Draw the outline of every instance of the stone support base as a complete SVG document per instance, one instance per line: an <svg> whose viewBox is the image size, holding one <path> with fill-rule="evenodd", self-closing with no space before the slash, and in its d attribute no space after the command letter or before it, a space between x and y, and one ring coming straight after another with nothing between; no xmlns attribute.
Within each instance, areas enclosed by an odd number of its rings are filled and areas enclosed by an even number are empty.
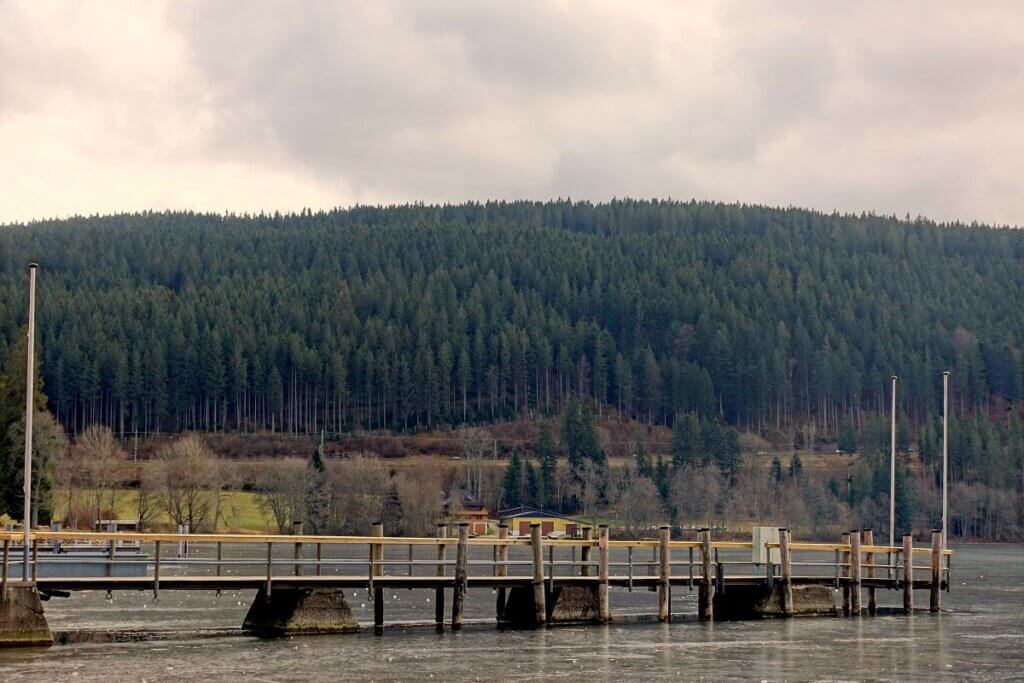
<svg viewBox="0 0 1024 683"><path fill-rule="evenodd" d="M591 624L600 624L598 587L572 585L560 586L556 585L553 591L546 594L547 620L548 625ZM533 587L516 587L509 590L503 617L498 625L516 628L532 628L537 626L535 615Z"/></svg>
<svg viewBox="0 0 1024 683"><path fill-rule="evenodd" d="M351 633L359 632L360 628L345 598L343 591L337 588L273 588L268 602L264 591L261 587L242 625L246 632L264 637L277 637L289 635Z"/></svg>
<svg viewBox="0 0 1024 683"><path fill-rule="evenodd" d="M45 617L39 594L34 587L20 586L9 586L6 599L0 598L0 648L11 647L28 647L51 646L54 640Z"/></svg>
<svg viewBox="0 0 1024 683"><path fill-rule="evenodd" d="M714 616L716 620L733 620L783 617L780 583L776 583L773 589L763 586L729 586L725 592L716 592L714 596ZM834 616L838 614L835 604L834 589L827 586L794 586L793 593L794 616Z"/></svg>

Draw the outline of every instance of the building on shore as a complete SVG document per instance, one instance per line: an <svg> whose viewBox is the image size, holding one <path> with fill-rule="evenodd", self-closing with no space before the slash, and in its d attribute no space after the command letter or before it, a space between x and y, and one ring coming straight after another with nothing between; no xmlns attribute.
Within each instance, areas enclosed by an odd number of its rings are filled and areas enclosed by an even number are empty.
<svg viewBox="0 0 1024 683"><path fill-rule="evenodd" d="M559 537L560 536L575 537L580 535L582 528L590 525L582 520L564 516L558 513L531 506L519 506L498 511L499 521L509 526L510 534L518 536L529 536L531 524L540 524L542 535Z"/></svg>

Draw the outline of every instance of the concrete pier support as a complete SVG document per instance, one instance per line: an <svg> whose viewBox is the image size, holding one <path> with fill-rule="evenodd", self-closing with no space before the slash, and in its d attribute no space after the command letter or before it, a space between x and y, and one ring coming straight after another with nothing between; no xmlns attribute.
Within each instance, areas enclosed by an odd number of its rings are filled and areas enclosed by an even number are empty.
<svg viewBox="0 0 1024 683"><path fill-rule="evenodd" d="M42 603L34 586L8 586L5 596L0 597L0 648L15 647L44 647L53 645L53 637L44 614Z"/></svg>
<svg viewBox="0 0 1024 683"><path fill-rule="evenodd" d="M498 625L515 628L536 628L544 625L597 624L602 623L600 612L600 599L598 585L555 585L552 591L548 592L545 597L545 623L538 620L533 587L517 587L509 589L507 600Z"/></svg>
<svg viewBox="0 0 1024 683"><path fill-rule="evenodd" d="M243 623L243 631L265 637L274 637L303 634L357 633L360 628L342 590L337 588L275 588L268 599L263 588L259 591Z"/></svg>
<svg viewBox="0 0 1024 683"><path fill-rule="evenodd" d="M791 616L836 616L839 612L835 605L834 589L826 586L794 586L791 590L788 607L784 602L786 598L786 587L776 582L771 588L766 585L756 586L731 586L726 593L716 592L714 596L714 615L716 620L736 620L776 618Z"/></svg>

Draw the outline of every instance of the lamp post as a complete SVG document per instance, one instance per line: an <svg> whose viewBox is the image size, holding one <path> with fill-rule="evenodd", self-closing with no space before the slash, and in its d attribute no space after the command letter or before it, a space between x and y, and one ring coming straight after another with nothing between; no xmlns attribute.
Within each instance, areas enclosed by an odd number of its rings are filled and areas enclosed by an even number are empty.
<svg viewBox="0 0 1024 683"><path fill-rule="evenodd" d="M28 267L29 277L29 300L27 350L25 421L24 473L23 492L24 503L23 520L23 580L27 582L31 576L29 567L30 549L32 457L34 379L35 293L37 263L30 263Z"/></svg>
<svg viewBox="0 0 1024 683"><path fill-rule="evenodd" d="M948 429L949 407L949 385L950 371L946 370L943 374L943 402L942 471L942 545L943 549L947 548L948 540Z"/></svg>
<svg viewBox="0 0 1024 683"><path fill-rule="evenodd" d="M893 375L891 379L892 383L891 400L891 451L890 474L890 494L889 517L889 545L893 546L895 542L895 484L896 462L896 390L897 376Z"/></svg>

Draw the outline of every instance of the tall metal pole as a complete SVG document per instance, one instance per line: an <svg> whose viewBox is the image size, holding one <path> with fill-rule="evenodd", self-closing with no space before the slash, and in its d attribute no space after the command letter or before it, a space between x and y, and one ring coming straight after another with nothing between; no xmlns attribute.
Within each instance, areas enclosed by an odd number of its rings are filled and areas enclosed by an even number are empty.
<svg viewBox="0 0 1024 683"><path fill-rule="evenodd" d="M949 407L949 381L950 373L947 369L943 374L943 433L942 440L943 444L942 453L942 545L943 549L947 548L948 538L947 534L948 524L948 429Z"/></svg>
<svg viewBox="0 0 1024 683"><path fill-rule="evenodd" d="M25 422L24 475L23 492L24 501L23 524L23 580L27 582L31 576L29 564L30 548L32 468L32 457L34 378L35 294L36 272L37 264L29 263L29 299L27 351Z"/></svg>
<svg viewBox="0 0 1024 683"><path fill-rule="evenodd" d="M897 376L892 376L891 407L891 447L890 480L889 533L889 545L893 546L895 542L895 484L896 462L896 390Z"/></svg>

